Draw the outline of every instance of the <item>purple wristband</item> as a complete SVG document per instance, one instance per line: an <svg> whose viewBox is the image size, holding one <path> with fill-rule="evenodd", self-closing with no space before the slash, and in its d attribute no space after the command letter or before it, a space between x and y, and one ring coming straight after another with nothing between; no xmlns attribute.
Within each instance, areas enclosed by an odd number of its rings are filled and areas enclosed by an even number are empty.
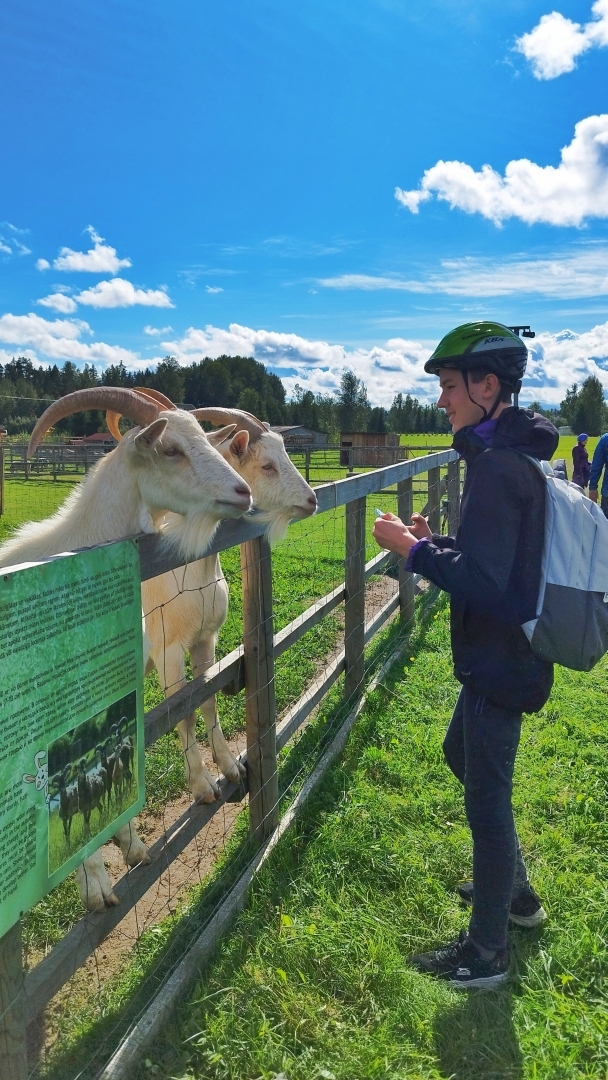
<svg viewBox="0 0 608 1080"><path fill-rule="evenodd" d="M418 541L410 548L404 568L406 572L413 572L413 561L415 554L421 547L421 546L430 542L429 538L425 537Z"/></svg>

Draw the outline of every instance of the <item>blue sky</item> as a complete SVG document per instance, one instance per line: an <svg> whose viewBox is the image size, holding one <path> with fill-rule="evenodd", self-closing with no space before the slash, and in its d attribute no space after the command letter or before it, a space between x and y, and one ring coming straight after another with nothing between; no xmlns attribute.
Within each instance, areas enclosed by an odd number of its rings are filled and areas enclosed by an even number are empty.
<svg viewBox="0 0 608 1080"><path fill-rule="evenodd" d="M428 398L435 392L421 365L439 338L454 324L483 316L531 324L538 334L528 393L548 403L559 401L568 383L597 372L608 390L608 2L551 1L431 0L302 0L295 6L272 0L183 0L178 4L119 0L5 0L1 9L0 120L3 150L0 243L0 360L20 352L40 361L148 364L170 351L185 363L226 351L256 355L284 378L320 390L333 389L346 365L366 379L372 401L389 404L397 389Z"/></svg>

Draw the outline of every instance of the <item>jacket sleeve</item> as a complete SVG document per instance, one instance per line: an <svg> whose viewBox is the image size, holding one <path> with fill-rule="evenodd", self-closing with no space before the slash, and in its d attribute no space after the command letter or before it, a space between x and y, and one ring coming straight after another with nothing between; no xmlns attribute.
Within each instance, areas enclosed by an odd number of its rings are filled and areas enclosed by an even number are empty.
<svg viewBox="0 0 608 1080"><path fill-rule="evenodd" d="M606 464L606 442L604 436L598 442L595 449L592 461L589 478L589 488L594 491L598 489L601 473Z"/></svg>
<svg viewBox="0 0 608 1080"><path fill-rule="evenodd" d="M514 461L510 454L497 452L482 455L475 463L459 533L459 549L440 547L433 541L421 546L414 556L413 569L467 606L468 610L492 611L505 591L513 567L526 499L521 491L533 494L528 465ZM515 480L515 470L521 471Z"/></svg>

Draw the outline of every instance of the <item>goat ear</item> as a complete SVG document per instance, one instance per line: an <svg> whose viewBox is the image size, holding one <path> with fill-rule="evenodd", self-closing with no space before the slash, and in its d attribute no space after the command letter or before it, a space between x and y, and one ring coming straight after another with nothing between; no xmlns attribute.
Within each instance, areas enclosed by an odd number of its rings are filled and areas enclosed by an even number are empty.
<svg viewBox="0 0 608 1080"><path fill-rule="evenodd" d="M236 429L237 425L233 423L211 432L207 434L208 441L215 447L218 446L229 438Z"/></svg>
<svg viewBox="0 0 608 1080"><path fill-rule="evenodd" d="M244 457L247 451L249 443L249 432L245 430L240 430L233 437L230 446L231 451L240 459Z"/></svg>
<svg viewBox="0 0 608 1080"><path fill-rule="evenodd" d="M134 441L137 448L141 451L147 451L152 450L164 431L168 422L166 418L159 418L148 425L139 432Z"/></svg>

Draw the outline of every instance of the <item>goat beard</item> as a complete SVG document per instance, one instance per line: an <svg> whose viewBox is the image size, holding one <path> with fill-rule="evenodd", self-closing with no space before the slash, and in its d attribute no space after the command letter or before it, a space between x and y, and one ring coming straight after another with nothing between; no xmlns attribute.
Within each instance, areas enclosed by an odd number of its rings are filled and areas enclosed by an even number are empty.
<svg viewBox="0 0 608 1080"><path fill-rule="evenodd" d="M255 514L254 519L255 523L267 524L266 534L270 544L273 545L285 539L292 516L290 512L274 513L261 511Z"/></svg>
<svg viewBox="0 0 608 1080"><path fill-rule="evenodd" d="M197 560L204 556L220 521L210 520L209 512L193 512L185 516L174 514L169 515L160 528L160 533L166 541L178 549L185 562Z"/></svg>

